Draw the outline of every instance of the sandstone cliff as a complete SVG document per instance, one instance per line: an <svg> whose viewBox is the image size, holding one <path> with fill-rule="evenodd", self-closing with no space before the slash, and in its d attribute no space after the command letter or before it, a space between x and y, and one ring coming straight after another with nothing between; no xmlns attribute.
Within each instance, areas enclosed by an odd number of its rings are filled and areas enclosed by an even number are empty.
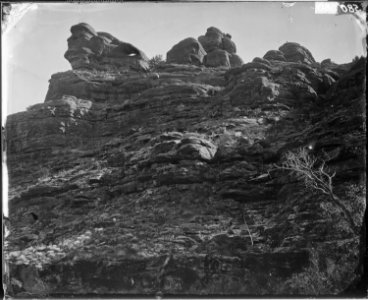
<svg viewBox="0 0 368 300"><path fill-rule="evenodd" d="M220 51L230 62L237 49L229 36L211 27L204 36L185 40L171 50L173 62L159 63L154 74L149 72L146 57L142 51L105 33L96 33L92 27L83 23L72 27L66 56L73 70L52 75L45 102L8 117L6 126L9 179L10 234L6 241L7 293L13 296L69 296L138 294L197 295L336 295L355 285L362 276L363 216L365 209L365 112L364 102L365 58L343 66L331 62L317 63L307 48L295 43L287 43L244 65L240 59L234 64L212 64L211 53ZM317 157L323 157L331 171L336 172L333 183L335 192L354 218L356 231L338 208L323 193L309 189L290 172L277 169L287 151L294 151L305 146Z"/></svg>

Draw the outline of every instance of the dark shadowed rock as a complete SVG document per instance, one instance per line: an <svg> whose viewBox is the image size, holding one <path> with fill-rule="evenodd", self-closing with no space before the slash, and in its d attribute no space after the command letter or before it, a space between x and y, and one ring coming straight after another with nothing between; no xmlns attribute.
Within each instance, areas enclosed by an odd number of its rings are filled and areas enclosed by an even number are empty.
<svg viewBox="0 0 368 300"><path fill-rule="evenodd" d="M91 26L85 23L81 23L71 27L72 36L68 38L68 49L64 56L70 63L73 69L90 69L112 71L121 70L119 71L133 70L140 71L148 70L148 59L143 52L131 44L123 42L114 37L110 34L102 32L97 33Z"/></svg>
<svg viewBox="0 0 368 300"><path fill-rule="evenodd" d="M173 46L171 50L167 52L167 62L169 63L190 64L201 65L203 61L203 57L206 55L206 51L204 50L202 46L196 39L192 38L188 38L183 40L177 44Z"/></svg>

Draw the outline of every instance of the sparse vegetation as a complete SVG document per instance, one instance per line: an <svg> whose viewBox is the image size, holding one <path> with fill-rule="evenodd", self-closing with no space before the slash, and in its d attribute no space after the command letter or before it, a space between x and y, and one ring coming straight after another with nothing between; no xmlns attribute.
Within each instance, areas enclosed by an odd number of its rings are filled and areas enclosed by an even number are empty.
<svg viewBox="0 0 368 300"><path fill-rule="evenodd" d="M254 245L252 233L251 233L248 225L246 221L245 214L245 210L243 207L242 212L242 216L244 224L246 227L246 229L249 235L251 242L252 247Z"/></svg>
<svg viewBox="0 0 368 300"><path fill-rule="evenodd" d="M148 63L149 63L149 66L151 70L156 70L157 67L165 62L165 61L162 55L160 54L158 55L156 55L151 58Z"/></svg>
<svg viewBox="0 0 368 300"><path fill-rule="evenodd" d="M333 185L333 179L337 173L329 170L326 164L325 160L314 157L307 149L303 147L294 152L289 151L286 154L282 165L276 165L276 169L279 169L291 171L293 175L295 175L297 179L302 180L307 188L316 191L318 191L328 196L330 201L335 205L340 208L343 213L350 224L352 229L357 230L354 220L351 213L337 196L334 192Z"/></svg>

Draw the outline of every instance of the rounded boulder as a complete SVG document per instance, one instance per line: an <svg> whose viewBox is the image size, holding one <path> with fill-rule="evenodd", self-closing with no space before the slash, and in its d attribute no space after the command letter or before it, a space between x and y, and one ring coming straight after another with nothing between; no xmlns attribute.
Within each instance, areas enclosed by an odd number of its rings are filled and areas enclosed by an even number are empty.
<svg viewBox="0 0 368 300"><path fill-rule="evenodd" d="M204 50L202 46L196 39L192 38L187 38L172 47L167 53L167 63L189 64L193 64L198 65L202 64L204 56L206 55L206 51Z"/></svg>

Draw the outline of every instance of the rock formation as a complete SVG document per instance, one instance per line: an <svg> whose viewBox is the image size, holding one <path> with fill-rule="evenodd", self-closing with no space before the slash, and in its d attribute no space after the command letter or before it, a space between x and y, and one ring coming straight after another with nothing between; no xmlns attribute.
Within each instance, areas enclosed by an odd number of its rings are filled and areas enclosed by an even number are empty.
<svg viewBox="0 0 368 300"><path fill-rule="evenodd" d="M326 195L306 188L296 175L274 168L282 163L285 153L307 146L312 155L324 160L330 171L336 173L333 182L335 192L352 214L358 229L363 223L365 192L365 131L364 98L365 58L342 66L330 63L318 64L303 46L288 43L264 57L231 69L198 66L205 53L213 55L215 61L233 57L235 46L228 37L211 28L199 42L190 38L169 55L174 62L160 64L157 68L158 76L132 70L137 63L146 61L140 50L134 50L140 58L127 56L132 48L107 34L95 33L89 25L73 25L68 57L74 70L52 75L45 102L8 117L6 127L9 184L10 234L6 241L7 294L16 297L111 295L264 295L338 295L361 278L363 235L351 226Z"/></svg>
<svg viewBox="0 0 368 300"><path fill-rule="evenodd" d="M231 39L231 35L222 33L219 29L213 27L209 27L205 35L198 38L199 42L202 44L207 53L204 61L204 65L210 67L216 67L220 66L231 67L237 67L243 64L241 59L236 53L236 47L235 43Z"/></svg>
<svg viewBox="0 0 368 300"><path fill-rule="evenodd" d="M311 64L315 63L315 61L312 55L308 49L304 47L297 43L295 43L287 42L280 47L279 50L271 50L267 52L263 58L265 59L274 60L293 62Z"/></svg>
<svg viewBox="0 0 368 300"><path fill-rule="evenodd" d="M173 47L167 54L167 62L172 63L189 64L200 65L203 63L203 59L206 53L202 46L196 39L192 38L187 38L175 45Z"/></svg>
<svg viewBox="0 0 368 300"><path fill-rule="evenodd" d="M188 38L183 40L174 46L167 54L167 62L171 63L186 64L203 65L207 67L224 67L228 68L241 66L243 63L242 59L236 54L236 44L231 39L231 35L222 33L219 29L210 26L204 36L200 36L197 40L193 38Z"/></svg>
<svg viewBox="0 0 368 300"><path fill-rule="evenodd" d="M109 33L101 32L97 32L89 25L85 23L81 23L71 27L72 36L68 38L68 49L64 56L70 63L73 69L74 70L83 69L112 71L110 70L118 70L122 71L127 70L148 70L148 59L143 52L131 44L120 41Z"/></svg>

